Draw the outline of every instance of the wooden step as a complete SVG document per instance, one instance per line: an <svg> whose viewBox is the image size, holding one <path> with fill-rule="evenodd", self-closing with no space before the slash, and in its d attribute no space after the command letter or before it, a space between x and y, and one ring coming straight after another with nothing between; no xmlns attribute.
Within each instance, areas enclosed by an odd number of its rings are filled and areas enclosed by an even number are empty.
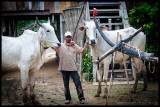
<svg viewBox="0 0 160 107"><path fill-rule="evenodd" d="M119 5L121 3L117 2L89 2L89 6L97 6L95 5L101 6L102 4L102 6L106 5L110 5L108 6L113 5Z"/></svg>
<svg viewBox="0 0 160 107"><path fill-rule="evenodd" d="M98 25L123 25L123 23L101 23Z"/></svg>
<svg viewBox="0 0 160 107"><path fill-rule="evenodd" d="M98 9L99 14L100 13L104 12L108 13L112 13L115 12L113 13L118 12L121 10L119 9ZM89 13L93 13L94 10L92 9L88 10L91 12Z"/></svg>
<svg viewBox="0 0 160 107"><path fill-rule="evenodd" d="M122 18L122 16L97 16L97 18ZM89 17L93 19L93 16Z"/></svg>
<svg viewBox="0 0 160 107"><path fill-rule="evenodd" d="M126 78L114 78L114 80L118 80L123 81L121 80L126 81L124 80L128 81L127 80ZM132 78L128 78L129 81L134 80ZM109 77L109 79L110 79L110 78Z"/></svg>
<svg viewBox="0 0 160 107"><path fill-rule="evenodd" d="M114 73L117 72L125 72L125 69L118 69L114 69ZM130 69L126 69L129 73L131 70L132 69ZM112 70L109 70L109 72L112 72Z"/></svg>

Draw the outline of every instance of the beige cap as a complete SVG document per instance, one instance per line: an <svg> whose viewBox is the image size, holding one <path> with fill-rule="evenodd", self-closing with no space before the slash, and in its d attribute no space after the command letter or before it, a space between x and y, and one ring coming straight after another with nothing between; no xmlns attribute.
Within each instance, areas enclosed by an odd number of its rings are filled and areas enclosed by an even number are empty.
<svg viewBox="0 0 160 107"><path fill-rule="evenodd" d="M67 36L71 36L72 38L72 35L70 31L67 31L65 34L65 38Z"/></svg>

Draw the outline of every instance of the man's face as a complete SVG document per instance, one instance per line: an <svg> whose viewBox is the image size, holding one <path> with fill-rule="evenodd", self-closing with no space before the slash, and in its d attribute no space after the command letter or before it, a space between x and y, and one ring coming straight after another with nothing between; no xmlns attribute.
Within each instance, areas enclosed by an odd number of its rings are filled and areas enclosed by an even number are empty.
<svg viewBox="0 0 160 107"><path fill-rule="evenodd" d="M70 43L72 39L72 37L70 36L66 36L65 39L67 43Z"/></svg>

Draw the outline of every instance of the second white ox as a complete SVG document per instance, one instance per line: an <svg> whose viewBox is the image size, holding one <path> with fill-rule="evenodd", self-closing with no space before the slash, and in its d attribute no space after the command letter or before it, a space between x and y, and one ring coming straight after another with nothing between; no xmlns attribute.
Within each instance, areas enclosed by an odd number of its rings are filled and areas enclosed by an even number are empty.
<svg viewBox="0 0 160 107"><path fill-rule="evenodd" d="M41 23L43 24L37 23L42 27L40 27L38 32L36 32L29 30L25 30L23 34L21 36L17 37L12 37L2 36L2 71L6 73L6 72L13 71L20 71L21 77L22 88L23 100L25 104L28 103L27 100L27 88L29 84L30 86L30 92L32 103L35 103L34 87L35 85L35 72L38 71L44 62L45 54L45 49L44 49L40 46L40 42L43 41L49 46L52 47L58 47L59 43L60 43L59 40L58 40L53 27L51 26L49 20L48 23Z"/></svg>
<svg viewBox="0 0 160 107"><path fill-rule="evenodd" d="M79 29L82 30L86 29L86 33L89 38L90 38L91 44L91 53L93 57L93 60L97 60L97 58L101 56L110 49L111 49L111 47L101 36L96 28L95 24L93 20L89 20L91 21L83 21L85 22L85 26L80 27ZM111 63L112 57L110 54L108 57L107 57L99 63L99 70L97 71L98 89L96 94L95 97L99 97L101 92L101 84L102 78L101 80L102 74L102 66L103 68L104 66L104 71L103 80L105 84L104 97L105 98L107 98L108 93L107 84L107 79L109 71L109 64ZM102 26L100 27L103 32L108 38L111 41L116 44L117 34L118 31L120 36L122 36L122 40L126 38L137 31L137 30L132 27L131 27L124 29L119 30L107 31L107 28ZM142 72L143 73L144 81L144 86L143 90L146 90L147 86L147 81L146 68L142 61L142 60L135 58L135 62L136 78L135 83L133 87L132 92L135 93L137 86L138 81L140 73ZM145 51L146 35L145 36L143 32L140 32L139 34L134 37L131 41L132 42L128 42L129 45L136 47L142 51ZM115 59L115 62L118 62L119 64L123 64L123 57L121 52L117 52ZM123 55L125 56L125 60L129 58L129 56L127 55ZM103 63L103 66L102 65Z"/></svg>

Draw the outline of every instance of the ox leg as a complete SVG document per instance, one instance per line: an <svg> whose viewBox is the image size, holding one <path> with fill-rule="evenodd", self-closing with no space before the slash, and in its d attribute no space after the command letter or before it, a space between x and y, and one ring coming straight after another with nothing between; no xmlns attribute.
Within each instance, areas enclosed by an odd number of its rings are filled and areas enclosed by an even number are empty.
<svg viewBox="0 0 160 107"><path fill-rule="evenodd" d="M140 73L138 72L136 72L136 78L135 83L132 90L131 89L131 93L135 93L137 88L138 82L140 75Z"/></svg>
<svg viewBox="0 0 160 107"><path fill-rule="evenodd" d="M103 80L105 84L104 94L103 98L107 98L108 94L107 82L108 74L108 70L107 72L105 71L104 70ZM103 68L106 70L105 67ZM108 69L109 69L109 68L108 67Z"/></svg>
<svg viewBox="0 0 160 107"><path fill-rule="evenodd" d="M140 63L141 65L140 60L140 59L135 58L135 68L136 76L135 83L132 90L131 89L131 93L135 93L137 88L138 82L140 75L141 67Z"/></svg>
<svg viewBox="0 0 160 107"><path fill-rule="evenodd" d="M144 80L144 89L143 87L142 91L146 91L147 89L148 84L147 83L147 76L146 67L144 63L142 62L143 63L141 72L142 72Z"/></svg>
<svg viewBox="0 0 160 107"><path fill-rule="evenodd" d="M27 89L28 85L28 70L21 70L21 78L22 90L23 100L24 104L27 104L28 102L27 97L28 93Z"/></svg>
<svg viewBox="0 0 160 107"><path fill-rule="evenodd" d="M34 88L35 84L35 72L34 71L30 71L29 73L29 77L30 87L30 92L31 100L33 104L39 104L38 101L35 100Z"/></svg>
<svg viewBox="0 0 160 107"><path fill-rule="evenodd" d="M104 71L103 80L105 84L104 95L104 96L102 97L107 98L108 95L107 82L109 70L109 64L105 64L104 67Z"/></svg>
<svg viewBox="0 0 160 107"><path fill-rule="evenodd" d="M97 75L98 85L97 94L96 92L95 97L100 97L101 91L101 84L102 78L101 80L102 76L102 69L101 67L98 71L97 69Z"/></svg>

